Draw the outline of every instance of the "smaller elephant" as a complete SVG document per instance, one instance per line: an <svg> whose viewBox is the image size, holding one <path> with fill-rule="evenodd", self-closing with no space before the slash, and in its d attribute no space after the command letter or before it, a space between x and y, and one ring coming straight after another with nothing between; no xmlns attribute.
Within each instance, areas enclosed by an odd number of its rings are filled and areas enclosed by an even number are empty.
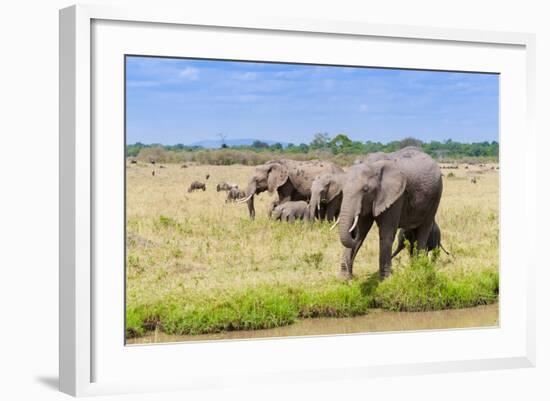
<svg viewBox="0 0 550 401"><path fill-rule="evenodd" d="M316 216L320 219L325 219L331 221L337 220L339 216L342 200L342 193L346 178L345 173L341 172L335 173L325 173L318 176L313 181L311 189L311 195L309 207L309 217L312 221Z"/></svg>
<svg viewBox="0 0 550 401"><path fill-rule="evenodd" d="M409 252L412 257L414 250L416 242L416 236L413 230L409 230L401 229L398 235L398 245L391 257L392 259L398 254L405 248L405 241L409 241L410 247ZM428 252L434 250L432 249L441 248L449 256L449 252L441 245L441 232L439 227L436 222L434 222L427 241L426 246L426 251Z"/></svg>
<svg viewBox="0 0 550 401"><path fill-rule="evenodd" d="M226 203L231 202L233 202L239 199L241 199L245 197L245 192L241 190L239 190L237 186L235 186L230 189L227 194L227 197L225 201Z"/></svg>
<svg viewBox="0 0 550 401"><path fill-rule="evenodd" d="M204 191L206 190L206 186L205 183L202 183L198 181L193 181L190 185L188 189L189 194L190 193L196 190L202 189Z"/></svg>
<svg viewBox="0 0 550 401"><path fill-rule="evenodd" d="M278 199L275 199L270 203L269 210L268 214L270 219L273 218L274 213L277 206L279 206L280 203Z"/></svg>
<svg viewBox="0 0 550 401"><path fill-rule="evenodd" d="M217 192L224 191L228 191L235 187L236 188L238 189L238 185L234 183L224 182L226 181L218 183L216 188Z"/></svg>
<svg viewBox="0 0 550 401"><path fill-rule="evenodd" d="M287 221L293 223L297 219L307 221L309 221L309 210L307 202L303 201L289 201L274 207L270 215L271 218L275 220Z"/></svg>

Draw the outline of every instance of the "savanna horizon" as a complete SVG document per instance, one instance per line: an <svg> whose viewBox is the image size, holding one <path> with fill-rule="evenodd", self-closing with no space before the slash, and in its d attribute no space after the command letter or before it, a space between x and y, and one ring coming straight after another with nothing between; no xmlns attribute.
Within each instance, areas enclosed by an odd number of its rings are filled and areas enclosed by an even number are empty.
<svg viewBox="0 0 550 401"><path fill-rule="evenodd" d="M442 241L451 256L435 251L435 255L410 258L405 251L394 259L392 275L381 283L378 278L378 232L372 229L356 259L353 280L344 282L336 277L343 248L336 232L330 230L331 222L321 221L291 224L269 220L267 214L273 196L266 192L256 197L256 220L250 220L246 206L225 202L226 193L214 190L220 181L236 182L244 189L254 166L275 158L331 160L340 165L349 166L358 155L330 145L296 154L279 149L245 149L193 150L144 147L127 165L127 328L127 337L140 337L152 330L159 330L167 334L196 334L277 327L311 317L340 317L362 315L374 308L404 311L435 310L489 304L498 301L498 217L499 213L498 144L496 156L466 156L453 159L452 164L440 165L443 176L443 194L436 218L442 232ZM206 182L206 190L188 193L187 188L195 180Z"/></svg>
<svg viewBox="0 0 550 401"><path fill-rule="evenodd" d="M222 137L217 146L207 147L181 144L171 145L156 143L145 144L140 142L126 145L126 156L137 160L162 162L166 163L195 162L202 164L227 165L236 164L257 165L273 159L282 158L288 158L298 160L307 160L320 159L330 161L342 166L352 164L354 160L369 153L380 152L390 153L398 150L406 146L416 146L435 159L441 161L474 163L479 162L498 162L499 156L499 145L498 141L466 142L455 141L451 139L443 141L423 141L414 137L406 137L402 139L385 142L365 141L352 140L346 134L339 134L332 137L325 133L317 133L310 142L297 144L276 142L272 140L266 140L250 139L248 144L231 145L231 141Z"/></svg>

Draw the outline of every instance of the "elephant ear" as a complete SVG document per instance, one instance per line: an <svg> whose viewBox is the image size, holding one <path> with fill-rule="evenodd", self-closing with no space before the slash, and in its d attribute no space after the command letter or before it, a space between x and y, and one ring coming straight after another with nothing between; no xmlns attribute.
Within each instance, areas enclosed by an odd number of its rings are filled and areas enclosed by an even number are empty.
<svg viewBox="0 0 550 401"><path fill-rule="evenodd" d="M328 187L327 188L327 202L332 202L338 195L342 193L342 188L339 184L334 177L330 180Z"/></svg>
<svg viewBox="0 0 550 401"><path fill-rule="evenodd" d="M280 163L273 163L269 171L267 183L269 192L272 193L286 182L288 178L288 168L284 165Z"/></svg>
<svg viewBox="0 0 550 401"><path fill-rule="evenodd" d="M375 163L380 165L379 174L379 185L373 206L373 216L378 216L396 202L404 192L406 185L406 178L397 167L394 162L383 162L379 163Z"/></svg>

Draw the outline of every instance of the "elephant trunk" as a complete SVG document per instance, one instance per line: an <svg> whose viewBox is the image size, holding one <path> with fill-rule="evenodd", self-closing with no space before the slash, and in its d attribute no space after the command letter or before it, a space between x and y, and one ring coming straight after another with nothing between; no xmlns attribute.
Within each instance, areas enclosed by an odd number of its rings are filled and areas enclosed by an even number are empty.
<svg viewBox="0 0 550 401"><path fill-rule="evenodd" d="M343 202L341 210L339 217L339 233L341 242L344 247L348 248L352 248L356 245L356 241L353 235L353 231L357 230L357 226L359 215L359 210L357 210L350 205L345 202Z"/></svg>
<svg viewBox="0 0 550 401"><path fill-rule="evenodd" d="M256 184L255 182L251 182L248 187L246 193L247 204L250 218L253 219L255 218L254 196L256 192Z"/></svg>
<svg viewBox="0 0 550 401"><path fill-rule="evenodd" d="M308 213L309 211L309 218L312 222L315 218L316 209L317 210L319 209L320 201L320 197L318 193L312 191L312 195L310 199Z"/></svg>

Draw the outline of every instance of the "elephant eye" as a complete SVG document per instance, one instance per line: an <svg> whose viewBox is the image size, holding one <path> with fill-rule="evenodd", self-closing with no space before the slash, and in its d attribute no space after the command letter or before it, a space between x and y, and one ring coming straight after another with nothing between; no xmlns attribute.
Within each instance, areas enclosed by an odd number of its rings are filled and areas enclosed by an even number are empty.
<svg viewBox="0 0 550 401"><path fill-rule="evenodd" d="M366 185L363 186L363 190L364 192L368 192L369 191L369 187L367 183Z"/></svg>

